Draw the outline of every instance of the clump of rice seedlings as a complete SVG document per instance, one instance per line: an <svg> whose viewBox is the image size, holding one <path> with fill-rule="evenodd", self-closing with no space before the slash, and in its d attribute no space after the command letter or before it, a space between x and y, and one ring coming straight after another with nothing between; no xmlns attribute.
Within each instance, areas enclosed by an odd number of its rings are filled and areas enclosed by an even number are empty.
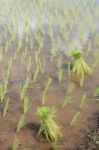
<svg viewBox="0 0 99 150"><path fill-rule="evenodd" d="M72 72L74 76L75 79L76 77L80 86L83 86L84 76L85 75L90 75L92 73L92 69L87 65L83 58L83 52L80 50L76 50L76 52L75 50L73 54L74 60L74 62Z"/></svg>
<svg viewBox="0 0 99 150"><path fill-rule="evenodd" d="M16 132L18 132L24 127L26 118L25 114L22 114L19 120L17 127Z"/></svg>
<svg viewBox="0 0 99 150"><path fill-rule="evenodd" d="M19 140L20 139L18 139L15 137L12 147L12 150L18 150L20 144L21 144Z"/></svg>
<svg viewBox="0 0 99 150"><path fill-rule="evenodd" d="M52 108L46 107L39 107L37 111L37 113L41 121L41 125L38 133L38 136L40 136L40 134L46 135L44 136L48 139L47 140L51 139L53 141L57 141L59 137L63 136L62 135L61 131L59 127L54 120L56 112L56 110L53 106Z"/></svg>
<svg viewBox="0 0 99 150"><path fill-rule="evenodd" d="M45 103L45 102L47 95L48 90L52 82L52 79L50 78L48 78L47 82L46 82L44 90L42 94L42 105L46 104Z"/></svg>
<svg viewBox="0 0 99 150"><path fill-rule="evenodd" d="M20 92L20 96L21 100L23 100L25 96L25 94L29 86L30 81L31 79L30 74L21 86Z"/></svg>
<svg viewBox="0 0 99 150"><path fill-rule="evenodd" d="M80 104L79 109L82 109L84 107L86 100L86 94L83 94L82 98L81 96L81 100Z"/></svg>
<svg viewBox="0 0 99 150"><path fill-rule="evenodd" d="M71 125L72 127L77 120L80 114L80 111L77 111L73 117L70 123L70 127Z"/></svg>
<svg viewBox="0 0 99 150"><path fill-rule="evenodd" d="M62 57L61 54L58 60L58 79L59 83L62 81L63 77L62 64Z"/></svg>
<svg viewBox="0 0 99 150"><path fill-rule="evenodd" d="M30 99L28 97L24 97L23 104L23 111L25 115L28 111L31 105Z"/></svg>
<svg viewBox="0 0 99 150"><path fill-rule="evenodd" d="M64 107L68 104L70 103L72 96L71 95L75 87L75 84L73 83L69 83L66 93L65 97L63 101L62 107Z"/></svg>
<svg viewBox="0 0 99 150"><path fill-rule="evenodd" d="M9 107L9 99L8 97L5 101L5 104L3 112L3 119L5 117Z"/></svg>

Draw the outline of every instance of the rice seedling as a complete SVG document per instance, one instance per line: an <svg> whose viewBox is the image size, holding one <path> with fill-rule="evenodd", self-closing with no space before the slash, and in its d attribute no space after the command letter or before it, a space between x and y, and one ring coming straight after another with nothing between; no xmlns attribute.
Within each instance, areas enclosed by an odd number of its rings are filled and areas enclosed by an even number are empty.
<svg viewBox="0 0 99 150"><path fill-rule="evenodd" d="M25 115L28 111L31 105L30 99L28 97L24 97L23 104L23 111Z"/></svg>
<svg viewBox="0 0 99 150"><path fill-rule="evenodd" d="M83 86L84 76L85 75L90 75L92 73L92 69L87 65L83 58L83 52L80 50L76 50L76 52L75 50L73 54L74 60L74 62L72 72L74 76L75 79L76 77L80 86Z"/></svg>
<svg viewBox="0 0 99 150"><path fill-rule="evenodd" d="M41 61L39 57L38 64L38 65L40 73L43 73L43 66Z"/></svg>
<svg viewBox="0 0 99 150"><path fill-rule="evenodd" d="M7 68L6 75L7 81L9 79L11 72L13 64L12 58L10 58L7 63Z"/></svg>
<svg viewBox="0 0 99 150"><path fill-rule="evenodd" d="M73 83L69 83L66 93L66 94L63 101L62 106L63 107L64 107L68 104L70 103L72 96L71 95L75 87L75 84Z"/></svg>
<svg viewBox="0 0 99 150"><path fill-rule="evenodd" d="M40 54L41 50L43 47L43 39L41 39L38 44L39 46L38 50L38 54Z"/></svg>
<svg viewBox="0 0 99 150"><path fill-rule="evenodd" d="M43 73L43 70L41 61L39 57L39 52L37 51L35 51L35 57L36 67L36 71L34 72L34 76L33 80L35 83L40 72Z"/></svg>
<svg viewBox="0 0 99 150"><path fill-rule="evenodd" d="M99 65L99 55L97 51L95 55L94 53L95 57L95 60L92 66L93 70L95 70Z"/></svg>
<svg viewBox="0 0 99 150"><path fill-rule="evenodd" d="M89 40L88 45L88 47L86 52L86 56L88 56L89 52L90 54L91 46L91 42Z"/></svg>
<svg viewBox="0 0 99 150"><path fill-rule="evenodd" d="M38 9L37 16L38 14L38 21L40 25L42 18L42 14L41 16L42 12Z"/></svg>
<svg viewBox="0 0 99 150"><path fill-rule="evenodd" d="M41 37L39 31L37 31L39 30L35 31L34 36L37 43L37 44L40 43L41 39Z"/></svg>
<svg viewBox="0 0 99 150"><path fill-rule="evenodd" d="M55 50L54 43L52 43L52 47L50 51L50 56L51 54L50 58L51 63L52 62L55 55Z"/></svg>
<svg viewBox="0 0 99 150"><path fill-rule="evenodd" d="M25 51L23 51L21 60L21 64L23 64L25 59L27 55L27 50L28 48L26 46Z"/></svg>
<svg viewBox="0 0 99 150"><path fill-rule="evenodd" d="M3 112L3 119L5 117L9 107L9 99L8 97L5 101L5 104Z"/></svg>
<svg viewBox="0 0 99 150"><path fill-rule="evenodd" d="M84 107L86 100L86 94L83 94L82 98L81 96L81 100L80 104L79 109L82 109Z"/></svg>
<svg viewBox="0 0 99 150"><path fill-rule="evenodd" d="M22 47L22 37L20 35L18 42L18 53Z"/></svg>
<svg viewBox="0 0 99 150"><path fill-rule="evenodd" d="M80 111L77 111L73 117L70 123L70 127L71 125L72 127L77 120L80 115Z"/></svg>
<svg viewBox="0 0 99 150"><path fill-rule="evenodd" d="M61 28L61 18L59 14L57 7L55 10L55 16L56 14L57 23L60 30Z"/></svg>
<svg viewBox="0 0 99 150"><path fill-rule="evenodd" d="M14 60L16 60L17 56L17 49L14 53Z"/></svg>
<svg viewBox="0 0 99 150"><path fill-rule="evenodd" d="M30 74L28 77L27 75L27 78L21 86L20 91L20 96L21 100L23 100L25 96L27 89L28 89L31 78Z"/></svg>
<svg viewBox="0 0 99 150"><path fill-rule="evenodd" d="M35 83L39 74L39 68L40 67L36 66L36 70L34 74L33 80Z"/></svg>
<svg viewBox="0 0 99 150"><path fill-rule="evenodd" d="M8 79L7 81L5 78L4 83L0 84L0 100L2 103L5 99L5 98L7 91L8 83Z"/></svg>
<svg viewBox="0 0 99 150"><path fill-rule="evenodd" d="M99 96L99 87L97 87L93 93L93 97L96 98Z"/></svg>
<svg viewBox="0 0 99 150"><path fill-rule="evenodd" d="M45 59L44 62L42 64L42 73L46 72L45 71Z"/></svg>
<svg viewBox="0 0 99 150"><path fill-rule="evenodd" d="M71 63L69 61L68 66L68 76L70 79L71 71Z"/></svg>
<svg viewBox="0 0 99 150"><path fill-rule="evenodd" d="M42 94L42 105L46 104L45 103L45 101L47 97L47 93L50 86L52 82L52 79L50 78L48 78L47 82L46 82L44 90Z"/></svg>
<svg viewBox="0 0 99 150"><path fill-rule="evenodd" d="M63 74L62 69L59 69L58 72L58 79L59 83L62 82L63 76Z"/></svg>
<svg viewBox="0 0 99 150"><path fill-rule="evenodd" d="M19 120L17 127L16 132L18 132L24 127L26 118L25 114L22 114Z"/></svg>
<svg viewBox="0 0 99 150"><path fill-rule="evenodd" d="M53 41L53 29L51 25L49 28L49 36L51 41Z"/></svg>
<svg viewBox="0 0 99 150"><path fill-rule="evenodd" d="M9 41L7 41L5 49L5 53L7 53L9 46L10 48Z"/></svg>
<svg viewBox="0 0 99 150"><path fill-rule="evenodd" d="M33 41L31 37L30 42L30 48L32 51L33 47Z"/></svg>
<svg viewBox="0 0 99 150"><path fill-rule="evenodd" d="M18 138L15 137L12 147L12 150L18 150L20 144L21 144Z"/></svg>
<svg viewBox="0 0 99 150"><path fill-rule="evenodd" d="M32 63L32 59L33 58L29 57L27 67L27 71L29 72L31 68Z"/></svg>
<svg viewBox="0 0 99 150"><path fill-rule="evenodd" d="M72 98L72 96L70 95L65 95L62 105L62 107L64 107L69 104Z"/></svg>
<svg viewBox="0 0 99 150"><path fill-rule="evenodd" d="M63 77L62 64L62 57L61 54L58 60L58 79L59 83L62 81Z"/></svg>
<svg viewBox="0 0 99 150"><path fill-rule="evenodd" d="M53 42L54 38L53 40L53 16L49 14L51 13L48 12L49 24L49 32L48 32L50 40Z"/></svg>
<svg viewBox="0 0 99 150"><path fill-rule="evenodd" d="M70 95L73 91L75 87L75 84L71 82L72 83L69 83L67 90L67 95Z"/></svg>
<svg viewBox="0 0 99 150"><path fill-rule="evenodd" d="M96 1L97 0L92 0L90 4L91 5L91 9L93 9L95 5Z"/></svg>
<svg viewBox="0 0 99 150"><path fill-rule="evenodd" d="M37 66L38 64L39 59L39 55L38 51L35 51L35 60Z"/></svg>
<svg viewBox="0 0 99 150"><path fill-rule="evenodd" d="M39 107L37 111L37 115L39 116L41 124L38 134L39 137L41 135L39 134L44 134L48 141L50 139L53 141L57 141L59 137L63 136L62 135L61 131L59 127L54 120L56 112L56 110L53 106L52 108L46 107Z"/></svg>
<svg viewBox="0 0 99 150"><path fill-rule="evenodd" d="M1 48L0 49L0 64L1 64L3 56L3 52Z"/></svg>
<svg viewBox="0 0 99 150"><path fill-rule="evenodd" d="M39 0L38 2L38 6L41 13L42 12L43 6L44 1L43 0Z"/></svg>
<svg viewBox="0 0 99 150"><path fill-rule="evenodd" d="M26 44L28 42L29 36L29 31L30 33L29 29L28 24L25 29L26 39Z"/></svg>

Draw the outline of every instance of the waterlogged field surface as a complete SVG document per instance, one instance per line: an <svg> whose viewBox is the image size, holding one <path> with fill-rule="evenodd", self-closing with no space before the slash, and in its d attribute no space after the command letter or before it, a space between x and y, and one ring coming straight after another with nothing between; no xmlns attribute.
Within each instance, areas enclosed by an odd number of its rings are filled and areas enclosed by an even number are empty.
<svg viewBox="0 0 99 150"><path fill-rule="evenodd" d="M45 1L47 0L0 0L0 113L0 150L49 150L53 149L60 150L77 150L76 146L79 142L79 141L90 128L96 125L96 115L99 111L99 2L94 0L89 1L83 0L71 0L61 1L55 0L54 2L51 0ZM45 106L55 107L57 111L55 120L60 127L62 132L62 136L56 144L51 141L47 141L45 137L42 135L38 137L37 135L40 125L40 121L37 112L38 107L42 105L42 97L46 84L49 79L52 81L48 89L44 105ZM78 79L73 79L72 74L70 77L69 63L72 68L73 59L72 54L75 49L84 50L84 58L87 63L93 70L92 75L85 77L83 87L78 87ZM22 101L25 97L30 103L29 111L25 114L24 127L18 132L16 132L21 115L24 113L24 105ZM19 142L18 148L14 149L13 144L17 138ZM98 94L94 94L98 88ZM61 71L61 82L59 77Z"/></svg>

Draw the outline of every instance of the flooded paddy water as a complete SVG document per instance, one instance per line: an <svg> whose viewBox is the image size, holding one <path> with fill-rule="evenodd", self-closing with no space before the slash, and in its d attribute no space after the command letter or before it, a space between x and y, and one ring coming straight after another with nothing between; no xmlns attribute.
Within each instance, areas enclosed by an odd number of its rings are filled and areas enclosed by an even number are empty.
<svg viewBox="0 0 99 150"><path fill-rule="evenodd" d="M55 0L54 2L51 0L16 0L0 0L0 73L1 71L0 81L0 150L54 150L52 149L61 150L77 150L77 147L86 133L92 128L99 127L99 122L97 119L99 112L99 2L94 0L89 1L81 0L67 0L61 1ZM62 135L56 142L49 140L42 134L38 137L38 133L40 126L40 119L37 113L38 108L44 106L52 108L54 106L56 110L55 121L61 129ZM93 69L92 74L88 76L84 76L84 81L82 86L79 85L79 76L74 77L72 71L74 61L73 54L74 50L82 50L83 52L85 62ZM30 103L28 104L25 109L25 101ZM21 122L20 129L18 132L19 122ZM21 120L24 113L25 119ZM98 144L96 144L96 150L98 150ZM43 95L45 90L47 95Z"/></svg>

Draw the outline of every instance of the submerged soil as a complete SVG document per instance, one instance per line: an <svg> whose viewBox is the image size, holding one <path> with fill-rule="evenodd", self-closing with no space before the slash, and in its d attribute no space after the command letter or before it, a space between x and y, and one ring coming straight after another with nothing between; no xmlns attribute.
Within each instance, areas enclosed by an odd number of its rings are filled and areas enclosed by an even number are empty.
<svg viewBox="0 0 99 150"><path fill-rule="evenodd" d="M89 130L84 136L83 138L82 136L82 140L81 138L79 144L77 144L77 148L75 149L80 150L99 150L99 112L97 115L96 113L97 122L95 123L97 123L95 127L90 129Z"/></svg>
<svg viewBox="0 0 99 150"><path fill-rule="evenodd" d="M63 80L60 84L58 81L57 74L57 55L51 64L48 51L42 50L40 57L42 62L46 61L45 62L45 69L44 73L40 75L35 83L31 82L27 92L27 96L33 101L30 109L27 115L26 123L24 128L18 133L16 133L16 129L20 116L23 111L19 93L21 84L23 83L26 78L28 73L26 67L27 60L25 60L23 66L21 63L21 51L18 56L14 62L12 72L10 78L7 96L10 98L10 104L9 109L5 118L2 117L2 112L0 115L0 150L10 150L12 146L15 136L20 140L21 144L18 150L23 150L27 148L27 150L50 150L54 149L61 150L77 150L76 146L82 138L90 128L94 128L95 123L96 125L96 119L95 121L96 115L95 115L99 110L99 102L94 100L93 96L93 92L98 85L99 87L99 68L90 76L85 78L84 85L82 88L76 87L72 94L72 100L67 106L63 108L61 107L64 99L69 82L73 80L68 78L68 68L67 70L68 61L67 57L63 54L63 65L62 63L63 75L64 75ZM40 124L39 119L36 113L37 109L41 104L41 98L43 89L48 77L51 77L53 81L48 91L48 95L46 101L46 106L55 106L57 110L56 117L56 121L62 130L63 136L59 140L59 141L56 145L51 142L46 140L43 135L37 138L37 134ZM85 92L87 96L87 101L85 105L81 111L81 113L75 124L70 128L70 123L76 111L79 110L80 99ZM2 72L2 67L6 69L6 62L10 56L14 56L13 47L4 56L3 61L0 67ZM93 64L93 57L89 57L86 61L91 65ZM33 62L30 73L33 75L35 68L35 63ZM34 54L30 51L31 57L32 55L34 59ZM2 105L0 105L1 113L2 111ZM0 77L1 82L3 77Z"/></svg>

